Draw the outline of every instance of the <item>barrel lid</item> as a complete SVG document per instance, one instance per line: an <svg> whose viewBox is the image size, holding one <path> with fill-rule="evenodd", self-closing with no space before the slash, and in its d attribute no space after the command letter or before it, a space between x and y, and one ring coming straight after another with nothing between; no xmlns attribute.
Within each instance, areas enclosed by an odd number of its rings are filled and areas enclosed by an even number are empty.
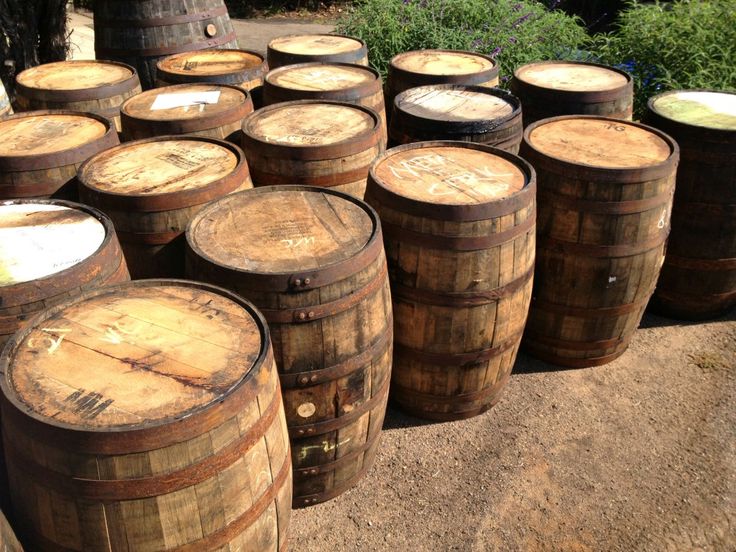
<svg viewBox="0 0 736 552"><path fill-rule="evenodd" d="M209 49L181 53L172 55L158 62L157 68L162 71L179 75L226 75L245 71L262 66L265 60L262 55L248 50L228 49Z"/></svg>
<svg viewBox="0 0 736 552"><path fill-rule="evenodd" d="M419 118L454 122L507 119L518 109L512 102L509 95L489 88L452 85L428 85L409 89L399 94L395 100L396 105L404 112Z"/></svg>
<svg viewBox="0 0 736 552"><path fill-rule="evenodd" d="M364 66L344 63L340 64L334 63L306 63L308 64L289 65L270 71L266 77L267 83L291 90L310 91L331 91L348 89L375 82L378 77L374 71Z"/></svg>
<svg viewBox="0 0 736 552"><path fill-rule="evenodd" d="M24 413L46 425L77 430L103 432L131 429L142 430L176 421L183 422L197 411L222 402L248 375L262 354L267 337L257 314L237 301L237 297L211 286L181 281L145 280L95 290L63 305L49 309L35 318L11 342L2 357L2 391L6 398ZM160 437L161 446L172 439L169 435Z"/></svg>
<svg viewBox="0 0 736 552"><path fill-rule="evenodd" d="M630 78L623 72L610 67L589 63L562 61L544 61L525 65L517 69L514 74L515 78L538 87L554 90L560 90L573 92L604 91L619 89L628 85Z"/></svg>
<svg viewBox="0 0 736 552"><path fill-rule="evenodd" d="M0 287L13 285L46 277L76 265L93 255L102 246L107 234L105 227L98 219L86 212L71 207L44 202L19 202L7 201L0 204Z"/></svg>
<svg viewBox="0 0 736 552"><path fill-rule="evenodd" d="M191 120L212 117L242 108L249 100L246 91L235 86L208 84L196 84L192 83L170 86L149 90L135 96L126 101L122 107L122 113L129 118L150 121L172 121ZM170 99L176 104L178 98L185 98L185 95L192 95L198 103L166 108L158 108L167 104L166 100ZM214 103L204 103L207 93L220 93Z"/></svg>
<svg viewBox="0 0 736 552"><path fill-rule="evenodd" d="M74 149L101 139L108 131L108 127L99 119L91 115L80 113L26 112L0 121L0 158L7 157L41 155L51 154Z"/></svg>
<svg viewBox="0 0 736 552"><path fill-rule="evenodd" d="M230 195L211 204L198 214L187 229L187 239L199 255L220 265L251 273L280 274L318 270L353 258L365 249L377 232L377 223L367 206L358 200L350 199L343 194L306 187L278 186L248 190Z"/></svg>
<svg viewBox="0 0 736 552"><path fill-rule="evenodd" d="M44 90L55 90L64 91L97 88L125 81L132 78L135 74L134 69L124 64L107 61L83 60L70 60L44 64L24 70L16 78L18 84L28 88Z"/></svg>
<svg viewBox="0 0 736 552"><path fill-rule="evenodd" d="M285 53L311 55L326 55L344 53L363 48L363 43L357 39L345 36L325 34L307 34L305 35L294 35L275 38L269 43L268 47Z"/></svg>
<svg viewBox="0 0 736 552"><path fill-rule="evenodd" d="M705 128L723 130L736 130L736 94L727 92L700 90L679 90L658 95L650 100L650 106L653 111L662 116L680 123Z"/></svg>
<svg viewBox="0 0 736 552"><path fill-rule="evenodd" d="M465 75L487 71L495 67L495 63L489 57L471 52L444 50L419 50L397 54L391 61L392 66L408 72L423 74L440 75Z"/></svg>

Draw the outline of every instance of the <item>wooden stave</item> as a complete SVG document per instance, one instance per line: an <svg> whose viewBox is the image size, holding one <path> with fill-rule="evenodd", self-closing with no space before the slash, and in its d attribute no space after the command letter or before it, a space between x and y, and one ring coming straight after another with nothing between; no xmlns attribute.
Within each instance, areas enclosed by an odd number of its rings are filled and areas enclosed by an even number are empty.
<svg viewBox="0 0 736 552"><path fill-rule="evenodd" d="M331 33L327 36L336 36L350 39L358 42L362 45L358 49L347 52L332 54L299 54L284 52L276 49L272 47L270 42L267 47L266 58L269 69L273 70L283 66L290 65L313 62L332 63L344 63L368 66L368 50L366 42L359 38L335 33ZM278 38L298 37L303 35L286 35Z"/></svg>
<svg viewBox="0 0 736 552"><path fill-rule="evenodd" d="M2 119L6 116L13 114L13 110L10 101L9 97L1 80L0 83L0 119Z"/></svg>
<svg viewBox="0 0 736 552"><path fill-rule="evenodd" d="M4 515L2 511L0 511L0 549L4 552L23 552L23 549L17 539L10 525ZM2 451L0 447L0 455Z"/></svg>
<svg viewBox="0 0 736 552"><path fill-rule="evenodd" d="M448 421L464 419L482 414L498 402L508 380L515 361L531 296L534 256L536 205L535 197L536 185L534 169L524 160L506 151L475 143L452 141L436 141L403 145L388 151L374 164L369 177L365 200L378 211L384 227L384 240L389 267L395 323L394 367L392 373L391 401L404 411L421 418L437 421ZM393 151L434 147L439 145L449 145L492 153L505 159L515 161L527 178L526 186L509 200L469 206L435 205L402 197L382 186L374 171L376 166ZM481 258L484 248L472 244L464 251L453 251L436 244L435 238L425 228L435 222L453 222L453 231L464 236L480 232L483 239L488 236L476 226L479 221L499 220L511 216L517 223L497 235L506 234L498 244L486 246L488 250L512 243L526 253L526 266L515 267L518 274L505 284L491 290L478 290L469 296L456 290L423 290L403 281L411 276L399 262L402 246L427 250L432 249L446 253L445 261L468 263ZM421 311L430 319L448 322L457 312L478 313L478 309L495 308L505 300L519 303L515 310L525 313L515 329L508 332L499 347L490 342L485 350L454 353L447 351L429 352L406 344L404 337L411 329L414 317ZM490 386L476 385L466 380L463 392L436 391L424 393L417 382L423 374L438 379L472 370L488 371L496 360L498 365L494 382ZM412 229L425 236L426 240L413 235ZM451 348L448 342L443 349Z"/></svg>
<svg viewBox="0 0 736 552"><path fill-rule="evenodd" d="M353 257L319 270L304 272L263 274L240 270L220 264L204 255L192 238L192 230L197 220L192 221L187 231L187 276L220 285L250 299L264 314L272 333L289 428L294 470L293 508L304 507L329 500L355 485L371 468L380 439L380 433L386 408L391 367L393 332L389 286L379 218L369 206L343 192L303 186L280 186L254 189L247 193L268 193L284 189L299 191L319 191L362 205L373 221L375 232L366 246ZM282 342L288 340L288 330L296 324L319 324L325 319L336 326L361 310L365 312L380 311L388 314L385 327L376 334L372 343L354 354L368 357L351 371L339 370L351 362L350 356L330 367L321 366L315 371L284 372ZM366 378L373 368L382 378L376 391L371 382L371 395L348 411L333 419L325 418L315 424L293 425L300 392L324 385L335 385L359 374ZM308 317L293 317L294 322L287 321L283 315L291 310L307 312L319 310L320 294L332 297L339 286L346 286L343 295L336 302L350 303L350 298L371 286L368 296L334 314L317 314L320 318L310 321ZM333 468L330 456L340 445L338 432L348 430L367 417L369 431L367 437L357 448L350 447ZM335 485L336 470L353 470ZM205 218L208 210L216 208L214 203L196 216ZM294 291L309 290L309 295L295 296ZM293 305L286 310L279 307L284 304ZM300 378L318 376L317 381ZM341 417L346 420L343 427Z"/></svg>
<svg viewBox="0 0 736 552"><path fill-rule="evenodd" d="M216 292L243 307L256 321L263 337L260 355L250 372L223 398L202 407L176 423L166 419L156 424L133 424L110 431L77 428L61 422L47 423L8 393L6 381L1 382L0 404L2 415L4 445L10 454L9 472L15 475L14 480L20 481L19 475L23 473L25 486L13 490L16 511L23 523L18 525L25 542L35 550L106 550L110 543L106 540L98 547L66 548L36 532L30 517L22 509L22 501L34 479L50 486L56 494L77 502L79 508L91 501L101 505L155 498L165 491L176 492L219 476L216 469L206 467L200 458L180 470L173 462L169 473L157 473L146 478L112 479L86 479L83 474L60 473L36 463L39 450L69 453L69 462L80 462L81 454L110 456L131 454L131 458L142 452L156 453L160 450L177 447L186 440L195 442L198 437L236 420L245 403L263 400L258 390L270 392L269 408L262 408L261 419L270 414L269 426L258 437L264 441L286 436L286 428L268 327L260 313L249 303L237 295L211 285L182 280L160 279L127 283L87 292L83 298L96 296L133 286L157 286L173 284ZM253 502L251 509L228 525L196 541L164 549L180 551L214 550L238 537L236 530L253 526L252 512L260 509L260 516L264 515L264 507L274 507L279 526L284 525L284 531L278 530L278 550L285 550L291 498L291 464L287 442L284 438L283 462L272 480L272 486L259 498L269 498L270 506ZM39 314L13 338L0 357L0 367L6 371L13 350L36 323L83 299L76 298ZM246 433L208 457L216 465L238 454L225 470L254 448ZM15 450L23 440L34 443L34 460ZM263 444L271 462L271 447ZM103 524L105 531L109 526L106 520Z"/></svg>
<svg viewBox="0 0 736 552"><path fill-rule="evenodd" d="M582 368L607 364L623 354L640 323L647 303L654 290L665 252L670 223L675 174L679 157L679 146L670 136L654 128L637 123L630 123L661 137L670 147L670 156L662 163L644 168L608 169L558 160L545 155L529 144L529 135L537 127L548 122L567 119L594 119L615 122L612 118L576 115L555 117L536 122L525 129L521 153L535 168L539 177L539 209L535 282L529 317L522 344L526 352L548 363L571 368ZM548 235L557 213L567 210L586 212L592 209L597 216L639 216L643 219L661 220L664 226L645 240L608 245L580 244L572 240L550 239ZM622 259L640 260L649 271L646 280L641 276L633 301L612 300L601 297L597 306L566 305L547 298L554 289L564 288L565 283L582 274L621 274L617 262L625 263ZM613 184L621 188L639 186L643 194L647 193L646 185L655 191L646 197L615 201L559 195L553 192L563 182L585 190L591 180L599 184ZM580 340L565 340L549 333L555 330L560 333L570 327L563 324L564 316L577 320L577 324L589 328L589 335ZM580 289L587 282L593 286L593 277L585 281L576 280L576 298L581 302L594 295L593 290ZM568 266L566 274L562 273L566 260Z"/></svg>
<svg viewBox="0 0 736 552"><path fill-rule="evenodd" d="M728 185L736 176L736 131L695 126L676 121L657 112L653 104L658 98L680 92L676 90L660 94L649 99L645 119L646 123L672 136L680 144L681 160L678 169L672 216L672 228L664 263L650 306L654 312L684 320L705 320L721 316L736 307L736 192ZM707 89L695 89L688 92L721 92Z"/></svg>

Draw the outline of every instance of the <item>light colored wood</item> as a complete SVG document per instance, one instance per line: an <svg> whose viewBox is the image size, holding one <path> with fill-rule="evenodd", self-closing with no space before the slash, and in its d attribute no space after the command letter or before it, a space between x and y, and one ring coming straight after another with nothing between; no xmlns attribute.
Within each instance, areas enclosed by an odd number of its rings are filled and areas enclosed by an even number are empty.
<svg viewBox="0 0 736 552"><path fill-rule="evenodd" d="M0 550L3 552L24 552L7 520L0 510Z"/></svg>
<svg viewBox="0 0 736 552"><path fill-rule="evenodd" d="M274 71L267 76L268 81L276 85L294 90L313 91L327 91L347 89L374 81L376 76L362 66L354 65L320 64L313 65L287 66Z"/></svg>
<svg viewBox="0 0 736 552"><path fill-rule="evenodd" d="M0 119L5 116L13 113L9 98L2 82L0 80Z"/></svg>
<svg viewBox="0 0 736 552"><path fill-rule="evenodd" d="M401 69L413 72L434 75L462 75L475 73L493 68L493 64L485 58L466 52L456 52L431 50L429 51L419 50L396 55L390 63Z"/></svg>
<svg viewBox="0 0 736 552"><path fill-rule="evenodd" d="M110 63L78 60L80 61L65 61L49 63L26 69L17 76L17 82L27 87L43 90L71 90L90 89L112 84L131 78L134 74L131 70L121 65Z"/></svg>
<svg viewBox="0 0 736 552"><path fill-rule="evenodd" d="M180 75L207 76L214 76L241 72L260 67L264 62L263 58L247 51L239 50L215 49L180 53L166 58L159 63L159 67L166 71Z"/></svg>
<svg viewBox="0 0 736 552"><path fill-rule="evenodd" d="M578 91L597 91L614 89L627 85L627 78L622 74L604 67L561 62L549 62L542 64L531 64L524 66L517 71L516 77L538 86L557 90Z"/></svg>
<svg viewBox="0 0 736 552"><path fill-rule="evenodd" d="M330 35L300 35L275 38L269 44L270 48L289 53L296 54L321 55L339 54L360 49L362 45L359 41L346 37Z"/></svg>
<svg viewBox="0 0 736 552"><path fill-rule="evenodd" d="M419 87L406 91L401 105L401 109L411 114L427 118L445 121L458 121L491 120L509 116L513 113L513 106L502 98L491 94L486 94L470 90L446 89L427 86L429 87Z"/></svg>
<svg viewBox="0 0 736 552"><path fill-rule="evenodd" d="M90 143L103 137L107 131L105 125L95 119L81 115L56 115L44 114L0 121L0 134L3 138L0 142L0 156L35 155L54 153L75 148Z"/></svg>
<svg viewBox="0 0 736 552"><path fill-rule="evenodd" d="M727 130L736 130L736 94L725 92L701 91L679 91L675 93L663 95L655 99L652 104L652 108L659 114L663 116L679 122L699 127Z"/></svg>
<svg viewBox="0 0 736 552"><path fill-rule="evenodd" d="M614 121L601 118L567 118L562 120L548 122L537 127L530 134L530 144L544 154L560 160L603 168L631 168L653 166L661 163L671 156L671 147L667 142L657 135L643 128L624 121Z"/></svg>
<svg viewBox="0 0 736 552"><path fill-rule="evenodd" d="M132 98L124 104L122 109L125 114L138 119L156 121L190 120L204 116L223 112L244 103L247 97L244 92L232 87L225 87L208 84L188 84L177 86L173 88L167 87L146 91ZM158 96L166 94L184 94L208 92L219 91L220 95L217 103L152 110L152 106Z"/></svg>

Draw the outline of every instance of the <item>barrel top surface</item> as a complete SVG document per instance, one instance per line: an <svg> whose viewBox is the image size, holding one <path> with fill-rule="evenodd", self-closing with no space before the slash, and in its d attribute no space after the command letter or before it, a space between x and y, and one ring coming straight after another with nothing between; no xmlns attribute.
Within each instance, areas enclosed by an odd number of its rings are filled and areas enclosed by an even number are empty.
<svg viewBox="0 0 736 552"><path fill-rule="evenodd" d="M190 120L231 110L237 108L247 100L246 92L235 87L223 86L212 84L186 84L170 87L166 87L149 90L133 97L123 104L123 110L126 115L139 119L156 121L171 120ZM196 105L190 105L160 109L151 109L159 96L166 95L172 96L190 94L197 94L220 91L217 103L200 103Z"/></svg>
<svg viewBox="0 0 736 552"><path fill-rule="evenodd" d="M246 120L244 129L250 135L266 142L280 145L319 146L340 143L354 138L374 129L377 121L367 112L352 105L323 103L316 102L296 105L278 105L273 109L257 111Z"/></svg>
<svg viewBox="0 0 736 552"><path fill-rule="evenodd" d="M87 187L103 192L137 195L151 195L177 192L187 190L204 188L232 173L239 161L235 153L222 145L216 143L194 139L186 139L163 138L159 140L127 143L102 152L86 164L80 172L80 178Z"/></svg>
<svg viewBox="0 0 736 552"><path fill-rule="evenodd" d="M0 204L0 287L31 281L58 273L83 261L95 253L102 244L106 236L105 228L101 222L86 212L65 206L41 203L10 203Z"/></svg>
<svg viewBox="0 0 736 552"><path fill-rule="evenodd" d="M59 423L77 428L102 430L135 424L154 424L180 417L223 398L250 371L260 354L262 338L258 325L249 312L228 298L208 290L174 285L148 285L144 284L113 288L86 296L60 309L47 321L44 317L25 334L12 352L4 375L3 390L32 413L53 425Z"/></svg>
<svg viewBox="0 0 736 552"><path fill-rule="evenodd" d="M90 89L125 81L133 76L132 70L123 65L101 61L90 61L78 60L76 61L64 61L45 64L27 69L18 75L17 79L18 83L30 88L48 90L67 90Z"/></svg>
<svg viewBox="0 0 736 552"><path fill-rule="evenodd" d="M454 51L419 50L399 54L391 60L391 64L397 68L415 73L438 75L458 75L471 74L492 69L495 65L485 57L468 52Z"/></svg>
<svg viewBox="0 0 736 552"><path fill-rule="evenodd" d="M367 211L357 204L338 196L314 190L280 190L261 194L257 189L227 196L200 213L188 230L189 237L207 257L222 265L254 273L281 273L319 269L351 258L365 247L375 232L373 222Z"/></svg>
<svg viewBox="0 0 736 552"><path fill-rule="evenodd" d="M347 89L377 80L375 76L370 70L363 66L344 64L340 65L334 64L307 64L295 66L285 66L275 70L268 74L267 81L274 85L293 90L314 91L327 91Z"/></svg>
<svg viewBox="0 0 736 552"><path fill-rule="evenodd" d="M493 94L456 87L451 88L431 86L414 87L402 93L397 101L402 110L413 115L428 119L436 119L444 121L464 121L493 120L507 117L513 113L515 107L505 99Z"/></svg>
<svg viewBox="0 0 736 552"><path fill-rule="evenodd" d="M664 94L652 99L652 107L656 113L681 123L701 127L726 130L736 130L736 94L724 92L706 91L678 91Z"/></svg>
<svg viewBox="0 0 736 552"><path fill-rule="evenodd" d="M0 156L39 155L47 154L70 150L102 138L108 130L104 123L97 119L80 114L51 114L35 115L31 111L27 117L19 117L0 121Z"/></svg>
<svg viewBox="0 0 736 552"><path fill-rule="evenodd" d="M619 168L628 169L648 167L661 164L673 155L670 144L652 131L626 121L601 118L580 118L570 117L543 121L529 132L529 143L544 155L564 161L603 168Z"/></svg>
<svg viewBox="0 0 736 552"><path fill-rule="evenodd" d="M225 75L240 72L261 66L264 62L263 57L255 53L242 50L225 50L213 49L206 50L186 52L170 56L160 61L158 68L166 72L182 75Z"/></svg>
<svg viewBox="0 0 736 552"><path fill-rule="evenodd" d="M324 55L344 53L360 49L363 45L360 41L349 37L334 35L313 34L315 35L302 35L281 37L273 39L269 44L270 48L286 53L310 55Z"/></svg>
<svg viewBox="0 0 736 552"><path fill-rule="evenodd" d="M438 145L433 147L400 149L394 153L390 151L373 166L373 173L383 187L403 197L429 203L452 205L467 205L480 204L499 200L510 196L522 189L526 183L526 176L520 168L510 161L486 151L447 145Z"/></svg>
<svg viewBox="0 0 736 552"><path fill-rule="evenodd" d="M515 77L530 84L545 88L568 91L603 91L616 89L627 85L628 80L624 74L602 66L565 62L542 62L523 66L516 71Z"/></svg>

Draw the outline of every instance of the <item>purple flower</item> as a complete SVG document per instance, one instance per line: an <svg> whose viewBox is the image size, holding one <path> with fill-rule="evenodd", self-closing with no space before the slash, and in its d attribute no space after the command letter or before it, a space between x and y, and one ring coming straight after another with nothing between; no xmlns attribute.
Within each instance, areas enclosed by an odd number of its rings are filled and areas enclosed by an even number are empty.
<svg viewBox="0 0 736 552"><path fill-rule="evenodd" d="M531 12L517 19L511 26L512 28L516 28L517 27L521 24L523 23L530 18L533 14Z"/></svg>
<svg viewBox="0 0 736 552"><path fill-rule="evenodd" d="M518 3L512 7L512 11L520 11L522 8L523 7L522 4Z"/></svg>
<svg viewBox="0 0 736 552"><path fill-rule="evenodd" d="M502 50L502 48L501 47L497 47L489 54L491 58L495 58Z"/></svg>
<svg viewBox="0 0 736 552"><path fill-rule="evenodd" d="M482 46L483 42L481 39L476 39L472 41L471 45L471 49L475 49L474 50L478 49Z"/></svg>
<svg viewBox="0 0 736 552"><path fill-rule="evenodd" d="M517 42L517 41L516 37L509 37L509 39L508 39L511 44L516 44Z"/></svg>

